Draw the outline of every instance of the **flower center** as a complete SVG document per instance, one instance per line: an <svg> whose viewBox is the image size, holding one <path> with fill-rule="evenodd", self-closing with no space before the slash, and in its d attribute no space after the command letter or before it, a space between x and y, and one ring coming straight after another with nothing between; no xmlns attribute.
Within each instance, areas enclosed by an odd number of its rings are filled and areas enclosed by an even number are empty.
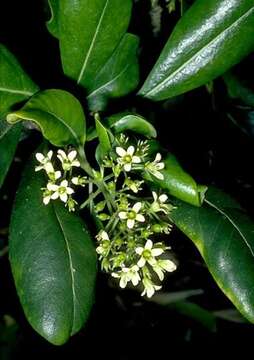
<svg viewBox="0 0 254 360"><path fill-rule="evenodd" d="M137 214L136 213L136 212L132 210L128 212L128 219L134 220L135 219Z"/></svg>
<svg viewBox="0 0 254 360"><path fill-rule="evenodd" d="M143 257L147 260L151 258L151 251L147 249L145 249L142 254Z"/></svg>
<svg viewBox="0 0 254 360"><path fill-rule="evenodd" d="M123 157L123 161L126 163L131 163L132 161L132 157L130 155L126 155Z"/></svg>
<svg viewBox="0 0 254 360"><path fill-rule="evenodd" d="M66 188L64 187L59 187L58 191L60 195L61 194L64 194L66 192Z"/></svg>

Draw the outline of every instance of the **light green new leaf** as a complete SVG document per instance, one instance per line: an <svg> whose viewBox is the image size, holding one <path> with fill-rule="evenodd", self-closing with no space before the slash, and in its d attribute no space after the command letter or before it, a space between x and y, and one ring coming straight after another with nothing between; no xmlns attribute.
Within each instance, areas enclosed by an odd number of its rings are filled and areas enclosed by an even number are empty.
<svg viewBox="0 0 254 360"><path fill-rule="evenodd" d="M137 114L131 113L125 112L127 113L121 113L115 114L109 117L105 120L106 126L112 130L116 134L123 133L127 131L131 131L138 134L142 135L148 138L156 138L157 134L156 130L153 125L141 116ZM87 141L91 141L97 137L96 129L89 129L87 136Z"/></svg>
<svg viewBox="0 0 254 360"><path fill-rule="evenodd" d="M26 316L33 328L42 336L50 342L56 345L60 345L66 342L70 336L79 331L86 321L89 315L93 301L96 272L96 253L91 239L81 219L66 209L63 203L55 202L46 206L42 202L42 193L41 188L45 187L46 179L43 173L34 173L35 161L28 163L18 191L11 219L9 247L10 251L10 260L17 291Z"/></svg>
<svg viewBox="0 0 254 360"><path fill-rule="evenodd" d="M21 130L21 126L17 126L13 127L8 124L4 121L0 121L0 187L1 187L3 183L8 171L14 156L17 145L19 141Z"/></svg>
<svg viewBox="0 0 254 360"><path fill-rule="evenodd" d="M203 206L198 208L179 201L176 208L172 213L172 219L179 229L184 233L192 240L199 250L216 282L237 308L249 321L254 322L254 291L253 287L254 279L254 223L246 214L236 202L232 200L222 192L217 189L209 188Z"/></svg>
<svg viewBox="0 0 254 360"><path fill-rule="evenodd" d="M77 146L84 144L86 136L86 124L84 112L78 100L72 95L65 91L52 89L40 92L33 96L23 107L23 108L8 115L6 120L10 123L13 124L19 121L26 120L33 121L40 127L43 134L46 139L56 146L62 146L70 144Z"/></svg>
<svg viewBox="0 0 254 360"><path fill-rule="evenodd" d="M128 94L137 87L139 80L139 67L137 57L137 52L139 40L135 35L130 34L126 34L121 41L107 62L95 77L90 87L88 87L88 100L89 108L93 111L101 111L105 109L108 99L113 98L117 98Z"/></svg>
<svg viewBox="0 0 254 360"><path fill-rule="evenodd" d="M58 22L59 18L58 16L59 12L59 0L48 0L48 2L51 14L51 17L47 23L47 27L49 31L54 37L58 38L59 36L59 26Z"/></svg>
<svg viewBox="0 0 254 360"><path fill-rule="evenodd" d="M184 170L176 158L173 154L168 154L163 162L165 163L165 168L161 172L165 178L162 180L160 180L153 176L152 175L152 180L155 184L160 186L161 188L165 190L171 195L179 199L195 206L201 206L203 202L207 188L207 187L202 185L198 185L192 177L186 172Z"/></svg>
<svg viewBox="0 0 254 360"><path fill-rule="evenodd" d="M158 60L144 84L139 94L153 100L161 100L181 94L205 84L223 73L247 55L254 50L254 39L253 35L254 21L254 0L196 0L192 6L179 21L164 48Z"/></svg>
<svg viewBox="0 0 254 360"><path fill-rule="evenodd" d="M13 105L26 99L32 96L38 89L38 88L27 75L22 68L13 55L4 46L0 44L0 116L3 116L7 112L8 112Z"/></svg>
<svg viewBox="0 0 254 360"><path fill-rule="evenodd" d="M126 32L130 19L132 4L132 0L76 0L74 3L73 0L61 0L59 3L59 35L61 56L63 67L65 74L78 83L86 88L92 89L94 80L99 72L106 63L119 43L122 37Z"/></svg>

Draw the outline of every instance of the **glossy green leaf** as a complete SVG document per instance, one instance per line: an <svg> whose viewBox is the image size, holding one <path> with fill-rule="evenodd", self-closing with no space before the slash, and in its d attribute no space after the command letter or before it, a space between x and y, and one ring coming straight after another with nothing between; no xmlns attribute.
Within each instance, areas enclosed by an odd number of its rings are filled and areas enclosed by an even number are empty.
<svg viewBox="0 0 254 360"><path fill-rule="evenodd" d="M43 173L35 173L34 169L35 163L33 161L28 163L18 191L11 219L9 247L10 251L10 260L17 291L26 316L33 328L42 336L52 343L58 345L62 344L67 341L69 337L79 331L84 324L88 317L92 306L96 272L96 255L91 238L80 218L66 209L62 203L55 202L46 206L42 202L42 193L41 188L45 187L46 179Z"/></svg>
<svg viewBox="0 0 254 360"><path fill-rule="evenodd" d="M224 80L227 87L229 97L240 100L245 104L249 106L254 107L254 92L246 86L235 76L230 72L227 72L223 77Z"/></svg>
<svg viewBox="0 0 254 360"><path fill-rule="evenodd" d="M96 130L99 140L99 148L97 147L97 157L99 162L102 161L112 148L109 131L107 129L100 121L97 117L95 120L96 124Z"/></svg>
<svg viewBox="0 0 254 360"><path fill-rule="evenodd" d="M51 14L51 17L47 23L47 27L49 31L54 37L58 38L59 36L59 22L58 24L59 18L59 0L48 0L48 2Z"/></svg>
<svg viewBox="0 0 254 360"><path fill-rule="evenodd" d="M236 202L232 200L222 192L217 189L209 188L204 204L201 208L194 207L182 202L177 202L177 208L172 213L172 218L177 227L187 235L192 240L199 250L216 282L237 308L249 321L254 322L254 291L253 287L254 277L254 223L246 214Z"/></svg>
<svg viewBox="0 0 254 360"><path fill-rule="evenodd" d="M59 3L59 34L61 57L65 74L78 83L86 88L92 89L94 80L99 72L104 66L121 40L127 29L130 19L132 4L132 0L78 0L74 2L71 0L61 0Z"/></svg>
<svg viewBox="0 0 254 360"><path fill-rule="evenodd" d="M164 48L158 60L139 93L143 96L155 100L161 100L184 93L205 84L223 73L251 52L254 48L254 39L253 35L254 21L254 0L196 0L192 6L179 21Z"/></svg>
<svg viewBox="0 0 254 360"><path fill-rule="evenodd" d="M0 121L0 187L1 187L3 183L8 171L14 156L17 145L19 141L21 130L21 126L17 126L13 127L8 124L4 121Z"/></svg>
<svg viewBox="0 0 254 360"><path fill-rule="evenodd" d="M132 131L136 133L144 136L148 138L156 138L157 134L156 130L153 125L141 116L137 114L127 113L120 113L109 117L107 121L110 127L116 133L120 133L128 131Z"/></svg>
<svg viewBox="0 0 254 360"><path fill-rule="evenodd" d="M40 92L35 95L19 110L12 113L7 116L7 121L12 124L24 120L34 121L40 128L45 138L50 141L53 145L60 146L71 144L76 145L84 144L86 135L85 116L80 103L75 97L66 91L53 89Z"/></svg>
<svg viewBox="0 0 254 360"><path fill-rule="evenodd" d="M98 73L91 84L88 88L88 100L89 108L93 111L100 111L105 109L109 98L117 98L128 94L137 87L139 80L139 68L137 58L137 52L139 41L137 36L130 34L126 34L122 39L117 47L109 59L103 67Z"/></svg>
<svg viewBox="0 0 254 360"><path fill-rule="evenodd" d="M4 115L13 105L26 99L32 96L39 89L26 74L14 56L4 46L0 44L0 115Z"/></svg>
<svg viewBox="0 0 254 360"><path fill-rule="evenodd" d="M198 185L195 181L181 166L173 154L168 154L164 161L165 165L165 169L161 171L165 179L160 180L153 176L152 181L166 191L171 195L179 199L195 206L201 206L204 199L205 194L207 187L202 185Z"/></svg>
<svg viewBox="0 0 254 360"><path fill-rule="evenodd" d="M137 114L131 113L125 112L127 113L121 113L115 114L109 117L105 120L106 126L112 130L116 134L123 133L129 131L142 135L148 138L156 138L157 134L156 130L153 125L141 116ZM96 138L97 134L95 129L89 129L87 136L87 140L90 141Z"/></svg>

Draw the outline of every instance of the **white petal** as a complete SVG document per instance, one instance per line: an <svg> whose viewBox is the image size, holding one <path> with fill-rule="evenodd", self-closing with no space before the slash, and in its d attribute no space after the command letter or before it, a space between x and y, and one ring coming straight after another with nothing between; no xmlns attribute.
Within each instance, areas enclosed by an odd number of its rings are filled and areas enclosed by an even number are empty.
<svg viewBox="0 0 254 360"><path fill-rule="evenodd" d="M68 154L68 158L71 163L74 159L75 159L77 155L77 151L76 150L73 150Z"/></svg>
<svg viewBox="0 0 254 360"><path fill-rule="evenodd" d="M74 160L71 165L74 167L80 167L80 162L78 160Z"/></svg>
<svg viewBox="0 0 254 360"><path fill-rule="evenodd" d="M109 240L109 237L106 231L103 230L100 235L102 240Z"/></svg>
<svg viewBox="0 0 254 360"><path fill-rule="evenodd" d="M116 152L120 157L124 157L126 155L126 151L121 147L116 147Z"/></svg>
<svg viewBox="0 0 254 360"><path fill-rule="evenodd" d="M74 190L72 188L68 187L66 189L66 193L69 194L69 195L74 193Z"/></svg>
<svg viewBox="0 0 254 360"><path fill-rule="evenodd" d="M154 256L155 257L160 255L165 252L164 251L162 248L154 248L151 250L152 256Z"/></svg>
<svg viewBox="0 0 254 360"><path fill-rule="evenodd" d="M57 191L58 189L58 185L50 183L47 184L47 189L51 191Z"/></svg>
<svg viewBox="0 0 254 360"><path fill-rule="evenodd" d="M177 267L176 266L174 262L170 260L162 260L160 264L160 266L168 272L172 272L176 270Z"/></svg>
<svg viewBox="0 0 254 360"><path fill-rule="evenodd" d="M133 276L131 280L132 284L135 286L137 286L140 280L140 277L138 273L137 273L134 275Z"/></svg>
<svg viewBox="0 0 254 360"><path fill-rule="evenodd" d="M61 161L65 159L66 161L67 157L66 153L62 150L60 150L62 149L58 150L57 154L58 152L59 156L57 156Z"/></svg>
<svg viewBox="0 0 254 360"><path fill-rule="evenodd" d="M152 193L154 201L157 201L158 197L157 193L153 191L152 192Z"/></svg>
<svg viewBox="0 0 254 360"><path fill-rule="evenodd" d="M162 180L164 179L164 175L158 171L154 171L156 170L152 171L153 177L154 175L157 179Z"/></svg>
<svg viewBox="0 0 254 360"><path fill-rule="evenodd" d="M168 196L165 194L163 194L159 196L159 201L162 203L164 203L168 200Z"/></svg>
<svg viewBox="0 0 254 360"><path fill-rule="evenodd" d="M153 269L156 273L158 276L161 282L162 280L163 282L164 276L164 274L162 270L158 265L158 267L154 266L156 267L153 267Z"/></svg>
<svg viewBox="0 0 254 360"><path fill-rule="evenodd" d="M35 156L38 162L39 161L41 164L45 158L45 156L41 153L36 153Z"/></svg>
<svg viewBox="0 0 254 360"><path fill-rule="evenodd" d="M65 189L68 185L68 181L67 180L63 180L60 184L61 187L65 187Z"/></svg>
<svg viewBox="0 0 254 360"><path fill-rule="evenodd" d="M157 170L161 170L164 169L165 165L162 161L161 163L156 164L156 168Z"/></svg>
<svg viewBox="0 0 254 360"><path fill-rule="evenodd" d="M154 161L157 162L159 162L162 158L161 154L159 153L157 153Z"/></svg>
<svg viewBox="0 0 254 360"><path fill-rule="evenodd" d="M65 193L61 194L60 195L61 202L62 201L66 203L68 199L68 195Z"/></svg>
<svg viewBox="0 0 254 360"><path fill-rule="evenodd" d="M131 229L133 228L135 224L135 220L131 219L128 219L127 222L127 226L130 230Z"/></svg>
<svg viewBox="0 0 254 360"><path fill-rule="evenodd" d="M126 163L128 164L124 164L124 169L127 173L128 172L131 170L131 163Z"/></svg>
<svg viewBox="0 0 254 360"><path fill-rule="evenodd" d="M36 166L35 169L36 172L41 170L45 168L44 167L43 165L38 165L40 166Z"/></svg>
<svg viewBox="0 0 254 360"><path fill-rule="evenodd" d="M117 273L111 273L111 276L115 278L119 278L121 276Z"/></svg>
<svg viewBox="0 0 254 360"><path fill-rule="evenodd" d="M44 166L45 169L47 173L53 173L54 171L54 170L53 166L51 162L47 162Z"/></svg>
<svg viewBox="0 0 254 360"><path fill-rule="evenodd" d="M121 276L120 282L120 286L121 288L125 288L127 284L128 280L127 282L127 278L128 277L124 276L122 278Z"/></svg>
<svg viewBox="0 0 254 360"><path fill-rule="evenodd" d="M145 217L143 215L139 214L136 215L136 220L140 222L145 222Z"/></svg>
<svg viewBox="0 0 254 360"><path fill-rule="evenodd" d="M155 291L156 290L152 287L154 286L149 286L147 289L147 297L150 298L154 295Z"/></svg>
<svg viewBox="0 0 254 360"><path fill-rule="evenodd" d="M51 197L50 195L43 198L43 203L46 205L48 205L50 201Z"/></svg>
<svg viewBox="0 0 254 360"><path fill-rule="evenodd" d="M137 247L135 250L136 253L140 255L143 253L144 249L143 247Z"/></svg>
<svg viewBox="0 0 254 360"><path fill-rule="evenodd" d="M140 268L141 268L145 265L146 261L144 257L141 257L137 263L137 264L139 267Z"/></svg>
<svg viewBox="0 0 254 360"><path fill-rule="evenodd" d="M133 146L129 146L127 150L127 154L131 156L133 155L135 151L135 147Z"/></svg>
<svg viewBox="0 0 254 360"><path fill-rule="evenodd" d="M53 155L53 151L51 150L47 153L47 157L50 161Z"/></svg>
<svg viewBox="0 0 254 360"><path fill-rule="evenodd" d="M60 178L61 176L61 171L56 171L55 174L55 178L56 180Z"/></svg>
<svg viewBox="0 0 254 360"><path fill-rule="evenodd" d="M133 156L132 159L132 163L140 163L141 161L140 157L136 156Z"/></svg>
<svg viewBox="0 0 254 360"><path fill-rule="evenodd" d="M127 219L127 213L123 211L118 213L120 214L118 215L120 219L124 219L122 220Z"/></svg>
<svg viewBox="0 0 254 360"><path fill-rule="evenodd" d="M71 181L74 185L78 185L79 183L79 178L77 177L73 177L71 180Z"/></svg>
<svg viewBox="0 0 254 360"><path fill-rule="evenodd" d="M59 193L58 192L54 192L51 196L51 199L55 200L59 197Z"/></svg>
<svg viewBox="0 0 254 360"><path fill-rule="evenodd" d="M153 242L149 239L146 241L145 248L146 249L147 249L151 250L153 246Z"/></svg>
<svg viewBox="0 0 254 360"><path fill-rule="evenodd" d="M132 209L137 213L139 212L142 206L142 203L140 202L136 202L138 203L135 203Z"/></svg>

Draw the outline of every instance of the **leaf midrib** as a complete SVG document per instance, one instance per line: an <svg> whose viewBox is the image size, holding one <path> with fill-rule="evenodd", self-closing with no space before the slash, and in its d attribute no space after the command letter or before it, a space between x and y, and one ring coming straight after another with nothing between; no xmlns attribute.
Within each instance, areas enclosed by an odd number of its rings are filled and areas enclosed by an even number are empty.
<svg viewBox="0 0 254 360"><path fill-rule="evenodd" d="M87 53L83 64L81 68L80 72L77 82L78 85L81 82L83 75L87 66L88 61L93 48L102 23L106 10L109 0L106 0L106 1L97 26L93 37L91 41L90 46Z"/></svg>
<svg viewBox="0 0 254 360"><path fill-rule="evenodd" d="M237 225L230 217L228 214L219 208L214 204L209 201L210 200L205 199L204 201L210 206L214 208L215 209L227 219L233 226L239 234L245 243L247 247L248 247L250 251L252 256L254 257L254 253L251 246L248 242L244 235L240 229Z"/></svg>
<svg viewBox="0 0 254 360"><path fill-rule="evenodd" d="M28 91L16 89L12 89L4 87L0 87L0 92L7 92L13 94L23 95L28 96L32 96L34 93Z"/></svg>
<svg viewBox="0 0 254 360"><path fill-rule="evenodd" d="M205 50L214 43L221 37L231 30L233 28L237 26L244 18L248 17L250 13L254 10L254 6L253 6L229 26L221 32L204 46L189 59L186 61L178 68L161 82L152 89L143 95L148 96L149 96L156 92L160 91L164 86L165 82L166 83L172 78L179 72L187 66L191 61L197 57Z"/></svg>
<svg viewBox="0 0 254 360"><path fill-rule="evenodd" d="M72 290L72 323L71 334L73 330L76 318L76 309L75 305L77 298L76 299L75 282L75 278L74 273L73 262L70 248L68 240L68 238L65 234L64 228L62 224L61 220L57 213L56 207L53 205L55 215L57 220L65 242L68 255L69 262L69 266L71 278Z"/></svg>

